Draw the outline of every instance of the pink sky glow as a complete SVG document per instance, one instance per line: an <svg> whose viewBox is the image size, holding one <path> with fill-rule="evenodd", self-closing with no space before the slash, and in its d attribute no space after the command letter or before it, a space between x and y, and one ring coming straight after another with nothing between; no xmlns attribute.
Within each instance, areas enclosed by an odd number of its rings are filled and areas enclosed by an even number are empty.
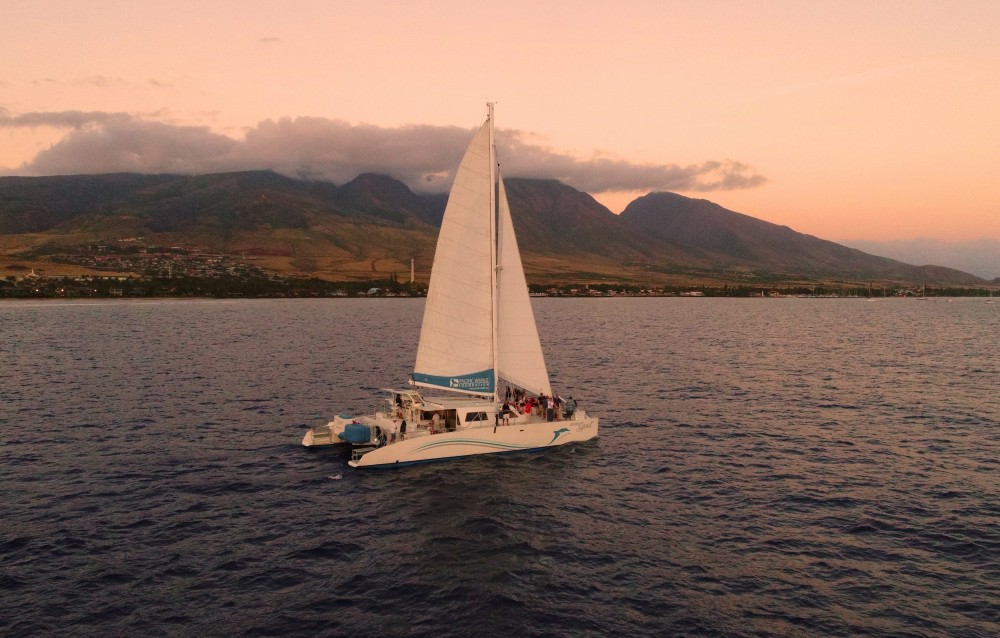
<svg viewBox="0 0 1000 638"><path fill-rule="evenodd" d="M590 193L615 212L650 190L671 190L827 239L905 239L922 236L948 241L1000 236L1000 3L983 0L771 1L479 2L475 0L164 2L12 0L4 3L0 31L0 174L27 175L116 171L197 172L267 168L342 181L379 166L415 187L433 187L454 160L454 149L481 120L486 100L496 101L499 141L513 156L501 156L508 176L554 177Z"/></svg>

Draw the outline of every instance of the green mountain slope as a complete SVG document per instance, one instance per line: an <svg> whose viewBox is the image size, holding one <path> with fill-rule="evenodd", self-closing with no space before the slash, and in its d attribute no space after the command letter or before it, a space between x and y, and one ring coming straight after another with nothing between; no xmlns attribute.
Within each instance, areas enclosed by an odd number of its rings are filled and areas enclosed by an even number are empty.
<svg viewBox="0 0 1000 638"><path fill-rule="evenodd" d="M761 270L789 276L836 277L944 282L973 284L982 281L977 277L956 270L933 266L917 267L890 259L875 256L781 226L728 210L707 200L693 199L672 193L652 193L630 203L620 216L629 226L659 239L669 240L698 251L718 267Z"/></svg>
<svg viewBox="0 0 1000 638"><path fill-rule="evenodd" d="M446 196L416 194L400 182L385 175L364 174L344 185L294 179L267 170L195 176L118 174L41 177L0 177L0 260L27 259L33 254L57 252L59 248L93 243L127 241L144 246L180 245L251 260L267 270L335 279L361 279L408 272L412 259L422 281L427 279ZM980 279L951 269L912 266L875 256L727 210L712 203L669 193L654 193L636 200L618 217L588 195L555 180L506 179L513 220L529 279L540 282L613 280L651 282L670 277L723 280L756 272L789 278L880 278L901 281L976 284Z"/></svg>

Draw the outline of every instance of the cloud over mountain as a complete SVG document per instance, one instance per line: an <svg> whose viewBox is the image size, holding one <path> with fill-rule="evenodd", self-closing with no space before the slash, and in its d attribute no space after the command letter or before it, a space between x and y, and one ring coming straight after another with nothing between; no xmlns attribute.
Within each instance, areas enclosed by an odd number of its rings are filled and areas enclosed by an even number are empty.
<svg viewBox="0 0 1000 638"><path fill-rule="evenodd" d="M365 172L388 173L418 191L445 191L471 135L469 128L417 125L389 128L316 117L268 119L247 130L242 141L213 132L208 127L175 125L118 113L72 111L14 114L0 108L0 128L45 126L70 129L63 138L14 172L23 175L89 174L113 172L166 173L207 173L242 170L269 169L289 175L344 183ZM636 164L620 158L598 157L583 160L528 141L532 136L505 129L497 136L504 172L507 176L557 179L589 193L652 190L708 191L749 188L766 182L766 178L744 163L730 160L714 160L687 166L671 164Z"/></svg>

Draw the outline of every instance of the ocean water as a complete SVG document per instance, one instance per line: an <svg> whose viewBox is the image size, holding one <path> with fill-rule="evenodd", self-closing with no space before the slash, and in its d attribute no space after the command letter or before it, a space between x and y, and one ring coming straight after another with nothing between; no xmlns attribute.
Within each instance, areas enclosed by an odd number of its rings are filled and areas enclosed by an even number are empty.
<svg viewBox="0 0 1000 638"><path fill-rule="evenodd" d="M382 471L354 471L340 452L306 450L298 444L305 429L343 411L371 409L381 398L378 388L403 384L414 360L422 299L78 302L0 302L0 636L997 636L1000 629L1000 307L980 300L662 299L535 299L535 312L555 389L601 419L599 440L540 453L484 457Z"/></svg>

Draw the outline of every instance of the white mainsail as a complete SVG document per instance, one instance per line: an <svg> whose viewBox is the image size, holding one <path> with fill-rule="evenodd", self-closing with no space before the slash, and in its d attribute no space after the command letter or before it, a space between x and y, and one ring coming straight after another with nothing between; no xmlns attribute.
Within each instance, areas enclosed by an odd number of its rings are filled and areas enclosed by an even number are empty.
<svg viewBox="0 0 1000 638"><path fill-rule="evenodd" d="M491 393L495 391L493 339L492 280L492 226L494 219L490 213L492 185L490 123L488 119L470 144L459 167L450 193L437 243L413 376L414 384L468 393Z"/></svg>
<svg viewBox="0 0 1000 638"><path fill-rule="evenodd" d="M524 272L516 239L502 176L499 181L498 284L498 344L497 367L499 375L513 384L538 394L551 395L550 383L535 323Z"/></svg>

